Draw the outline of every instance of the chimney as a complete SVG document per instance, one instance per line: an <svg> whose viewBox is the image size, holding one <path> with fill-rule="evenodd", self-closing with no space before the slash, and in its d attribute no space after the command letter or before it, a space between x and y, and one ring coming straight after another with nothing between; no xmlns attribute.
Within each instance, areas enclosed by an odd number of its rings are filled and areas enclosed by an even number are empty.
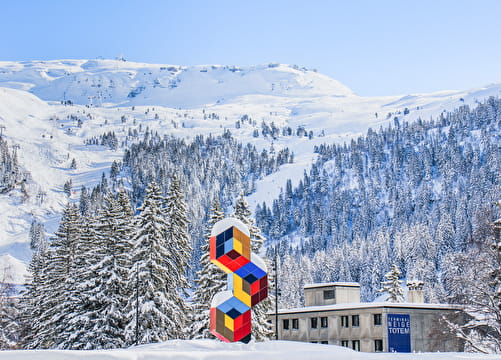
<svg viewBox="0 0 501 360"><path fill-rule="evenodd" d="M420 280L411 280L407 282L408 292L407 297L407 301L410 303L424 303L424 295L423 288L424 282Z"/></svg>

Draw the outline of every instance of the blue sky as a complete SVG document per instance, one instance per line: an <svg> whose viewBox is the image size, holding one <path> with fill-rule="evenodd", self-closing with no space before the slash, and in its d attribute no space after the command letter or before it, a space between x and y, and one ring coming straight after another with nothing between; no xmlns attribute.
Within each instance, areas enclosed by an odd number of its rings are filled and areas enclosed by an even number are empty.
<svg viewBox="0 0 501 360"><path fill-rule="evenodd" d="M452 89L466 89L501 81L501 1L493 0L418 1L396 0L338 1L254 0L250 1L141 0L89 0L85 1L63 0L3 0L0 5L0 60L42 60L66 58L115 58L121 55L131 61L185 65L206 64L250 65L274 62L295 64L313 68L344 83L361 96L404 94Z"/></svg>

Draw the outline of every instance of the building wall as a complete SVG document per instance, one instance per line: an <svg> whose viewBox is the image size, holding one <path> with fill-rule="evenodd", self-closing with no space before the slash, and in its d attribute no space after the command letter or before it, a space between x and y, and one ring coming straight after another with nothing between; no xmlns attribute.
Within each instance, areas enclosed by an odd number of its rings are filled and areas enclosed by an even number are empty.
<svg viewBox="0 0 501 360"><path fill-rule="evenodd" d="M342 341L347 341L348 347L352 348L356 339L360 342L360 351L369 352L375 352L375 340L382 341L382 352L388 352L388 344L387 314L409 314L411 319L411 350L427 352L439 351L443 352L452 351L462 351L463 347L461 343L454 335L449 333L441 322L442 315L447 312L452 313L452 310L436 309L395 308L380 306L382 307L356 308L337 310L302 312L279 314L279 339L284 340L325 343L337 345L343 345ZM381 325L374 325L374 314L381 314ZM311 328L311 317L318 317L316 330ZM328 322L327 328L321 328L321 317L326 317ZM353 315L359 315L359 326L353 326ZM348 316L348 327L342 327L342 316ZM283 319L289 319L289 331L283 328ZM298 329L293 329L293 319L298 319Z"/></svg>
<svg viewBox="0 0 501 360"><path fill-rule="evenodd" d="M346 303L360 303L360 287L347 285L346 286L340 285L326 285L324 286L316 286L308 287L304 289L305 299L305 306L317 306L337 304ZM327 291L333 292L334 296L326 299L325 295Z"/></svg>
<svg viewBox="0 0 501 360"><path fill-rule="evenodd" d="M359 286L355 287L351 286L343 287L337 286L335 292L336 290L336 304L351 303L356 303L360 302L360 288Z"/></svg>
<svg viewBox="0 0 501 360"><path fill-rule="evenodd" d="M464 346L460 340L448 330L442 319L444 315L453 316L454 312L452 311L417 309L412 309L412 311L401 311L397 313L410 314L411 318L411 345L412 351L421 352L434 352L438 351L443 352L460 351L464 351ZM398 309L392 309L393 312Z"/></svg>

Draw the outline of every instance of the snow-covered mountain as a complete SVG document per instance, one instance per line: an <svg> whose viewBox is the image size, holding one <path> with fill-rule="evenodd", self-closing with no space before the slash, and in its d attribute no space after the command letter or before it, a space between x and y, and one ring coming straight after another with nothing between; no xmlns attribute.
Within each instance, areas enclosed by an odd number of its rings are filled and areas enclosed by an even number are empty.
<svg viewBox="0 0 501 360"><path fill-rule="evenodd" d="M280 171L266 177L257 184L257 191L247 199L253 205L276 197L288 178L297 182L315 158L313 147L322 143L341 143L365 132L369 127L378 128L397 118L401 120L427 119L466 104L472 105L488 97L501 95L501 84L495 84L479 89L399 96L361 97L339 82L316 72L296 66L276 64L248 67L210 65L189 67L145 64L111 60L57 60L53 61L0 62L0 132L16 152L25 177L24 185L0 196L0 266L11 266L16 274L12 282L21 283L23 270L20 261L27 262L30 256L28 233L32 219L42 221L50 233L56 229L62 207L69 200L62 187L70 179L72 183L71 199L78 199L80 186L93 186L98 183L103 172L108 172L112 161L121 159L127 144L127 134L131 129L142 133L147 128L160 134L191 138L198 134L220 134L227 128L242 143L250 142L260 148L279 150L287 145L295 154L295 163L282 166ZM96 145L85 145L85 140L113 131L120 142L116 150ZM293 130L294 136L254 137L256 130L261 131L263 123ZM242 117L253 120L240 123ZM73 158L78 166L72 169Z"/></svg>
<svg viewBox="0 0 501 360"><path fill-rule="evenodd" d="M96 105L156 105L174 108L197 108L216 103L230 102L241 96L254 95L267 95L285 97L297 97L346 96L353 95L352 91L338 82L323 75L302 69L276 64L246 68L241 68L234 66L201 66L189 67L147 64L108 60L68 60L58 61L15 63L3 63L0 81L9 86L29 91L47 101L71 100L75 103L84 104L91 102Z"/></svg>

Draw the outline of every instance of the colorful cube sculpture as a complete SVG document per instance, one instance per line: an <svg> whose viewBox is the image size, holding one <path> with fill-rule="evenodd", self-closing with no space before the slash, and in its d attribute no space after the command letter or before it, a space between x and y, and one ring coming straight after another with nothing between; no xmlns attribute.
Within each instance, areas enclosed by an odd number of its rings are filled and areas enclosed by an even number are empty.
<svg viewBox="0 0 501 360"><path fill-rule="evenodd" d="M230 227L214 236L211 236L210 241L210 257L212 262L227 273L233 272L249 262L250 260L250 240L249 235L241 231L235 226L230 226Z"/></svg>
<svg viewBox="0 0 501 360"><path fill-rule="evenodd" d="M211 305L210 316L211 314L211 332L220 339L226 342L233 342L238 341L247 342L250 340L251 328L251 311L250 307L246 305L234 296L231 291L227 291L220 293L222 296L215 298Z"/></svg>
<svg viewBox="0 0 501 360"><path fill-rule="evenodd" d="M216 223L212 230L210 241L210 258L213 263L228 274L228 290L216 294L212 300L210 314L210 329L213 334L220 339L227 342L241 341L247 343L251 338L251 308L267 297L268 293L267 274L265 262L258 256L251 253L250 238L249 230L239 219L227 218Z"/></svg>
<svg viewBox="0 0 501 360"><path fill-rule="evenodd" d="M267 274L265 270L263 270L264 264L260 264L259 258L252 253L252 260L240 268L230 275L233 277L233 287L235 296L248 306L252 307L268 296L268 289Z"/></svg>

